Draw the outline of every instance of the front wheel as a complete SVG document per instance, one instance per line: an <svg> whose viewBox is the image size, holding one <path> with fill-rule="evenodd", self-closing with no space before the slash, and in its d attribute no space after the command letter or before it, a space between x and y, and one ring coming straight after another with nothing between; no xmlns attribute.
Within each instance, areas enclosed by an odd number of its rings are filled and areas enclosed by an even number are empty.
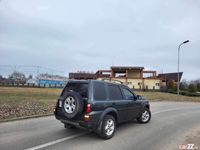
<svg viewBox="0 0 200 150"><path fill-rule="evenodd" d="M115 132L116 125L116 121L114 117L111 115L106 115L103 120L102 123L101 127L100 136L105 139L109 139L112 138Z"/></svg>
<svg viewBox="0 0 200 150"><path fill-rule="evenodd" d="M151 117L151 113L149 109L148 108L144 108L144 109L140 117L136 119L139 121L137 122L144 123L148 123L150 121Z"/></svg>

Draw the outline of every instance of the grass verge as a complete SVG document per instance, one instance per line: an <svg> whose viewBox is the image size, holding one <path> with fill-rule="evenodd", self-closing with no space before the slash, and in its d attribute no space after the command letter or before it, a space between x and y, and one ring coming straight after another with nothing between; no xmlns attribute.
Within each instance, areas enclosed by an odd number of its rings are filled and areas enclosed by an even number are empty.
<svg viewBox="0 0 200 150"><path fill-rule="evenodd" d="M146 97L149 100L155 101L153 100L162 101L178 101L182 102L180 101L189 102L200 102L200 97L196 97L186 96L181 95L177 96L176 94L161 92L152 92L154 91L149 92L135 91L136 94Z"/></svg>
<svg viewBox="0 0 200 150"><path fill-rule="evenodd" d="M28 118L33 117L49 115L49 114L53 114L53 110L55 106L56 100L61 92L62 89L50 88L33 88L13 87L0 87L0 122L5 121L11 120ZM192 97L184 96L180 95L179 98L177 95L168 93L154 92L146 92L136 91L135 93L145 97L150 100L155 101L153 100L166 101L181 101L196 102L200 102L200 97Z"/></svg>

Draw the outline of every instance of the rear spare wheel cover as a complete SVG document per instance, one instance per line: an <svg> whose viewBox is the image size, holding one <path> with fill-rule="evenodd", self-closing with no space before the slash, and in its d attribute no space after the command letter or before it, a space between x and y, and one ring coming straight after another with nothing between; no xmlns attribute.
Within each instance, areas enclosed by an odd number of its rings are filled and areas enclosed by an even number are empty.
<svg viewBox="0 0 200 150"><path fill-rule="evenodd" d="M76 104L75 99L71 96L69 96L65 99L64 104L64 108L67 113L70 114L74 112L76 108Z"/></svg>
<svg viewBox="0 0 200 150"><path fill-rule="evenodd" d="M83 100L80 94L76 92L67 92L63 97L62 107L62 111L66 117L72 119L70 118L74 118L81 114L83 112L84 104Z"/></svg>

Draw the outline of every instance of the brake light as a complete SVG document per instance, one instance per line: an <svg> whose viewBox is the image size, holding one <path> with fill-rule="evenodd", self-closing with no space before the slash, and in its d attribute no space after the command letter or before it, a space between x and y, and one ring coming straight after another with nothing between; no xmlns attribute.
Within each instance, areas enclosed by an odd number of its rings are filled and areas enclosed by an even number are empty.
<svg viewBox="0 0 200 150"><path fill-rule="evenodd" d="M88 113L89 113L93 110L91 108L91 104L87 104L86 111Z"/></svg>

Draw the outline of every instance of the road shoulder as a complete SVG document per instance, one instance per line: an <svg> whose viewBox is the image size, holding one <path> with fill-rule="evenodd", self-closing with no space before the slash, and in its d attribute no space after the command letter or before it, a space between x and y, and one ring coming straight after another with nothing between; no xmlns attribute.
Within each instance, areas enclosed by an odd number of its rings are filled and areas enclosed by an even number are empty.
<svg viewBox="0 0 200 150"><path fill-rule="evenodd" d="M200 123L199 125L194 127L190 129L182 136L181 135L182 140L181 140L176 144L178 144L176 148L175 146L174 149L178 150L176 149L184 150L189 149L196 150L200 150Z"/></svg>

